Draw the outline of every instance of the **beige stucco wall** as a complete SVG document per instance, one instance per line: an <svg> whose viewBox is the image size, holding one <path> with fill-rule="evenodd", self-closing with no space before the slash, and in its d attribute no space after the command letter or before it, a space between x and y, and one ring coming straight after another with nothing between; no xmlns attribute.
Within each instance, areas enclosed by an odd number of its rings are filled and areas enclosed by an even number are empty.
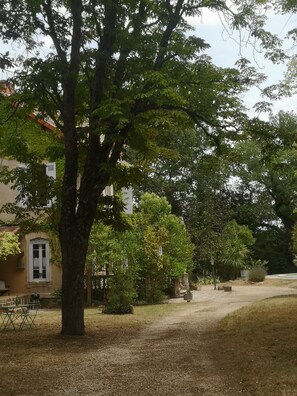
<svg viewBox="0 0 297 396"><path fill-rule="evenodd" d="M40 238L49 240L49 236L45 233L40 232L38 233L32 233L25 235L21 242L21 248L23 255L21 258L17 257L10 257L4 262L0 262L0 280L5 281L7 287L9 286L11 295L26 294L37 293L45 297L50 295L55 289L59 289L61 285L62 272L59 263L53 263L50 256L49 282L39 281L29 282L29 248L31 240ZM51 249L49 249L49 253L51 256Z"/></svg>
<svg viewBox="0 0 297 396"><path fill-rule="evenodd" d="M10 184L6 185L2 183L0 183L0 208L3 204L10 203L15 203L15 200L17 195L17 191L12 189ZM19 164L17 161L13 160L0 159L0 166L6 166L10 169L16 168ZM9 214L1 213L0 215L0 219L5 222L8 222L13 220L14 216Z"/></svg>

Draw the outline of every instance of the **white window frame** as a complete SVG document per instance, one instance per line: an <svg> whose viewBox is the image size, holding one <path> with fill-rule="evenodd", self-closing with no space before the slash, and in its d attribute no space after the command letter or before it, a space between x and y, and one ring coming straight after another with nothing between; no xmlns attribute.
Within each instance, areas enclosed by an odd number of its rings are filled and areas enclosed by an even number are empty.
<svg viewBox="0 0 297 396"><path fill-rule="evenodd" d="M124 213L129 214L133 214L133 190L131 186L127 188L123 187L121 190L122 197L122 201L124 205Z"/></svg>
<svg viewBox="0 0 297 396"><path fill-rule="evenodd" d="M28 259L29 267L29 282L49 282L50 278L49 252L49 242L47 239L39 238L38 239L34 239L30 240L29 249L29 261ZM35 245L39 245L39 256L38 260L39 272L39 276L38 278L34 278L34 271L33 246ZM45 256L43 259L42 254L42 245L45 245ZM45 277L43 276L43 272L45 269Z"/></svg>
<svg viewBox="0 0 297 396"><path fill-rule="evenodd" d="M108 196L113 197L114 195L114 189L113 185L108 185L110 186L106 186L102 193L103 197Z"/></svg>
<svg viewBox="0 0 297 396"><path fill-rule="evenodd" d="M47 163L45 164L46 168L46 175L49 177L53 178L55 181L56 177L56 163L54 162L50 163ZM43 206L46 208L50 208L54 204L56 200L55 197L54 198L48 201L47 205Z"/></svg>

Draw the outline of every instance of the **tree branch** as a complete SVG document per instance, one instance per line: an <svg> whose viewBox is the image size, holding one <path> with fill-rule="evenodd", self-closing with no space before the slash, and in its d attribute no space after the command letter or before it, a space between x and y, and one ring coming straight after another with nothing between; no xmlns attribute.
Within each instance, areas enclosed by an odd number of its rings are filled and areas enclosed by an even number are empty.
<svg viewBox="0 0 297 396"><path fill-rule="evenodd" d="M180 21L181 19L184 1L185 0L178 0L174 10L169 0L167 0L166 3L167 9L169 13L170 18L168 23L163 33L159 46L159 51L154 64L154 70L157 71L161 69L165 59L166 53L169 43L171 37L174 30Z"/></svg>
<svg viewBox="0 0 297 396"><path fill-rule="evenodd" d="M47 20L49 27L49 31L46 30L44 26L42 27L40 23L39 26L43 31L46 35L50 35L51 39L52 39L58 55L62 62L66 65L67 61L67 58L66 51L63 50L59 39L55 28L55 21L52 10L52 0L46 0L43 5L43 7Z"/></svg>
<svg viewBox="0 0 297 396"><path fill-rule="evenodd" d="M10 115L7 116L6 119L4 119L0 120L0 125L3 125L9 121L16 113L21 105L22 101L17 101L19 102L14 103L13 108L13 110Z"/></svg>

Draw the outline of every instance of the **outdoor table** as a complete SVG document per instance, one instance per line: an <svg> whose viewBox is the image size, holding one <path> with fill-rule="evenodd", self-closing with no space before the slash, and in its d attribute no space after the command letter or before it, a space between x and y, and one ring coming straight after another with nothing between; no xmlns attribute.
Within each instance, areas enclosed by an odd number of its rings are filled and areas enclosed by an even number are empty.
<svg viewBox="0 0 297 396"><path fill-rule="evenodd" d="M0 306L0 315L1 317L0 330L8 330L6 329L20 330L26 328L31 329L34 325L36 315L39 307L39 303L31 303L27 304L11 305L6 305Z"/></svg>

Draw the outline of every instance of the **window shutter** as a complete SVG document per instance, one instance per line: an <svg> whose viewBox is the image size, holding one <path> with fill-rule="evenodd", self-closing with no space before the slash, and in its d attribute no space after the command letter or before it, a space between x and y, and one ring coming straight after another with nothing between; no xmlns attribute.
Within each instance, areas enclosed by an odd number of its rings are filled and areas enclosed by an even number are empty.
<svg viewBox="0 0 297 396"><path fill-rule="evenodd" d="M53 177L51 178L56 179L56 163L54 162L52 163L47 163L46 166L46 175L49 177Z"/></svg>
<svg viewBox="0 0 297 396"><path fill-rule="evenodd" d="M46 168L46 175L51 178L56 179L56 164L54 161L53 163L49 163L45 164ZM55 203L56 199L54 197L51 201L50 199L45 206L46 207L48 208L52 207L53 203Z"/></svg>
<svg viewBox="0 0 297 396"><path fill-rule="evenodd" d="M133 212L133 192L132 187L128 187L130 188L123 188L121 189L122 195L122 199L124 206L125 206L124 211L126 214L132 214Z"/></svg>

